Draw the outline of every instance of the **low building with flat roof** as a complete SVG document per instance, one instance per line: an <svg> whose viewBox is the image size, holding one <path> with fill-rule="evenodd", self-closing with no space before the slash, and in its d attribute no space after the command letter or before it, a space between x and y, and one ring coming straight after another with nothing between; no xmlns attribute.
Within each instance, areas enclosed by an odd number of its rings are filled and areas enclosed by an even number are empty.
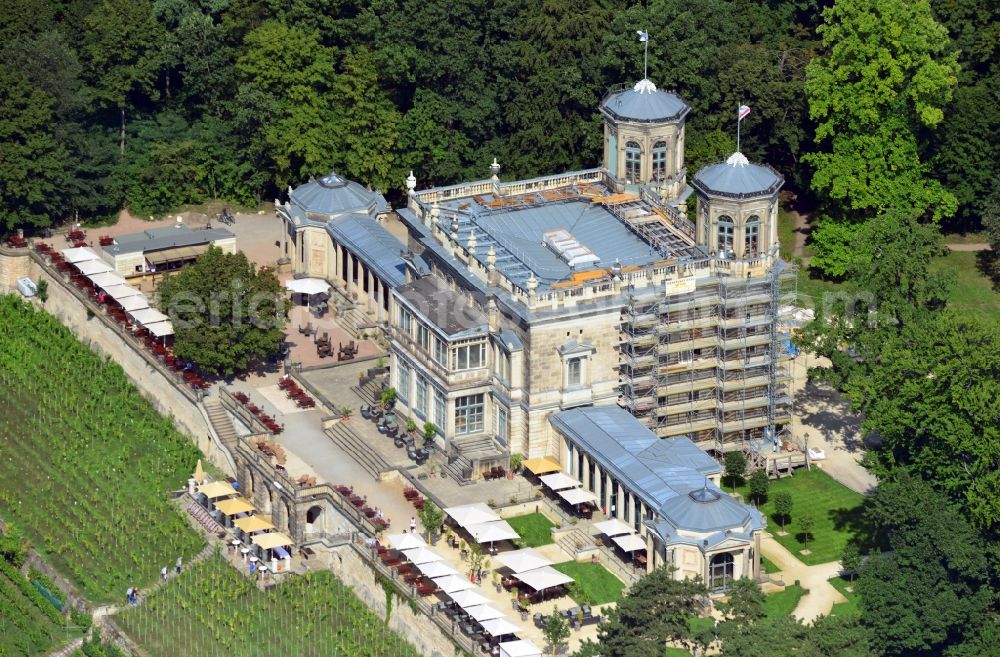
<svg viewBox="0 0 1000 657"><path fill-rule="evenodd" d="M177 269L194 260L214 246L227 253L236 253L236 236L227 229L210 227L193 229L181 223L177 225L150 229L117 237L111 244L102 247L101 256L121 275L127 278Z"/></svg>

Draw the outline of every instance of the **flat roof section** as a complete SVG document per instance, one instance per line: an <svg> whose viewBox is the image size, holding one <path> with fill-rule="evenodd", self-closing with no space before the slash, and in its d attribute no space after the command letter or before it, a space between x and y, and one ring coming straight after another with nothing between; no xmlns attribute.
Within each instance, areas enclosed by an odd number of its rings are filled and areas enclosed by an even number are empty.
<svg viewBox="0 0 1000 657"><path fill-rule="evenodd" d="M460 337L462 333L478 334L487 330L488 319L476 305L469 302L465 295L451 290L438 276L431 275L417 279L410 283L397 288L397 294L435 326L451 337Z"/></svg>
<svg viewBox="0 0 1000 657"><path fill-rule="evenodd" d="M114 256L131 253L137 253L208 244L219 240L236 237L233 233L226 229L220 228L209 228L194 230L182 224L182 225L150 229L117 237L112 245L102 247L104 251Z"/></svg>

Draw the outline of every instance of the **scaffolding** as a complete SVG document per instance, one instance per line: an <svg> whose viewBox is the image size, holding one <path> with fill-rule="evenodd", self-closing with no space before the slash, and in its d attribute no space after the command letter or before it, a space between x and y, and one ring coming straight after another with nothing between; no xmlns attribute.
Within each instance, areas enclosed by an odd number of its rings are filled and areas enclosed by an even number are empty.
<svg viewBox="0 0 1000 657"><path fill-rule="evenodd" d="M686 435L700 446L720 453L736 449L748 450L754 441L776 440L791 418L791 402L787 387L790 380L788 344L783 325L791 311L796 278L788 265L777 259L761 276L741 278L720 273L698 279L688 291L668 295L650 290L633 290L622 312L619 368L621 405L661 436Z"/></svg>

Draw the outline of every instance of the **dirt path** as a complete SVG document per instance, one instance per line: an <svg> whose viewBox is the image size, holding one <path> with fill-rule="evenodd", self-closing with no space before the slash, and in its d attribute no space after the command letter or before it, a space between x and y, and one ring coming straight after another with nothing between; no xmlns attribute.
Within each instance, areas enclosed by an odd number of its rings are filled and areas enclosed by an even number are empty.
<svg viewBox="0 0 1000 657"><path fill-rule="evenodd" d="M956 244L945 244L951 251L964 252L975 252L987 250L991 250L991 246L986 243L960 243Z"/></svg>
<svg viewBox="0 0 1000 657"><path fill-rule="evenodd" d="M841 567L839 562L830 562L813 566L806 566L769 534L765 534L761 545L762 553L779 568L782 580L788 585L797 581L807 592L800 600L793 613L794 617L809 624L821 615L827 615L836 603L846 602L846 598L829 583L830 579L840 574Z"/></svg>

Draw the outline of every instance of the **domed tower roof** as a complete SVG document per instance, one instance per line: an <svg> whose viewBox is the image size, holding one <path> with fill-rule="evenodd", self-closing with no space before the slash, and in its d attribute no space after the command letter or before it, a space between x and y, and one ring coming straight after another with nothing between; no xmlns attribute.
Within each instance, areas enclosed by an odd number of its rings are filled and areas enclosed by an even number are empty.
<svg viewBox="0 0 1000 657"><path fill-rule="evenodd" d="M680 121L691 108L685 101L675 94L657 89L654 83L647 79L642 79L631 88L612 89L601 102L600 110L610 119L635 122L654 123Z"/></svg>
<svg viewBox="0 0 1000 657"><path fill-rule="evenodd" d="M785 181L779 173L769 166L751 163L742 153L736 152L724 162L703 166L695 175L691 182L692 186L705 195L741 198L752 198L772 195L778 191Z"/></svg>
<svg viewBox="0 0 1000 657"><path fill-rule="evenodd" d="M289 199L292 205L296 206L308 215L319 215L329 219L348 213L357 213L373 214L388 211L388 204L384 197L376 191L368 191L360 184L342 177L332 172L322 178L310 180L291 191Z"/></svg>

